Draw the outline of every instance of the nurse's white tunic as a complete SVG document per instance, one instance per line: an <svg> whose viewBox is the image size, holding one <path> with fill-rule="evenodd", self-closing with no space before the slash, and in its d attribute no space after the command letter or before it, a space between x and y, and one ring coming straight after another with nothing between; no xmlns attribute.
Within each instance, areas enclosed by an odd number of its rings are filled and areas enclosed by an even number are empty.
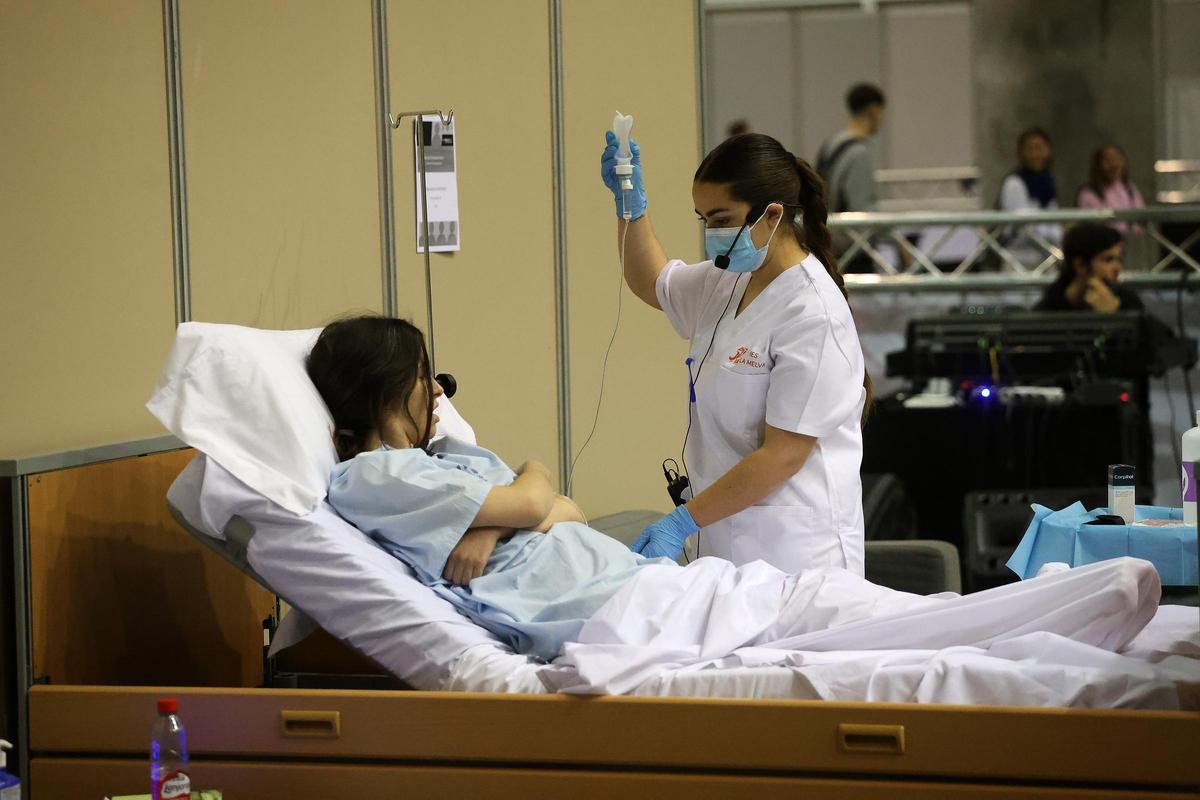
<svg viewBox="0 0 1200 800"><path fill-rule="evenodd" d="M762 444L765 424L816 438L817 443L802 469L755 505L703 529L691 544L690 552L727 559L738 565L761 559L790 574L812 568L844 568L863 575L864 527L860 471L862 452L860 418L865 400L863 355L849 306L820 261L811 255L773 280L739 315L737 309L751 276L719 270L709 261L691 266L674 260L662 270L655 289L660 303L675 330L690 342L690 354L699 373L695 383L696 402L691 406L692 424L685 455L694 494L704 490ZM700 365L716 327L716 337L704 363Z"/></svg>

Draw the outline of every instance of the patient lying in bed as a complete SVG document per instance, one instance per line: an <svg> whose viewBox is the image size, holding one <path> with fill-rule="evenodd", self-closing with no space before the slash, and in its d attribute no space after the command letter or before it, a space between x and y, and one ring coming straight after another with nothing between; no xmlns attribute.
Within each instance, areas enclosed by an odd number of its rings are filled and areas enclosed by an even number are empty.
<svg viewBox="0 0 1200 800"><path fill-rule="evenodd" d="M684 568L666 559L646 559L583 523L577 506L554 493L547 469L530 461L514 472L488 450L447 438L430 443L438 387L430 380L422 334L406 321L364 316L335 323L324 329L308 359L308 372L334 418L340 462L333 471L328 501L340 514L414 569L420 580L519 652L580 665L574 684L595 687L634 678L638 660L682 664L717 659L747 647L800 650L868 650L986 645L1041 630L1114 651L1126 645L1153 616L1160 595L1157 575L1149 563L1124 558L967 596L920 597L879 587L845 571L812 571L788 576L760 561L739 568L719 559L702 559Z"/></svg>

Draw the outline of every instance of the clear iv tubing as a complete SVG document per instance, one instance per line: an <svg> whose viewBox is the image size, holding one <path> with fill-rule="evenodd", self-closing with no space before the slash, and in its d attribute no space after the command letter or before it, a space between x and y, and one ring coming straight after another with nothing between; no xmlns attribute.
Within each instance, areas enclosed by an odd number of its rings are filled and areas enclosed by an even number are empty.
<svg viewBox="0 0 1200 800"><path fill-rule="evenodd" d="M564 493L570 496L575 468L596 431L604 393L609 358L619 330L622 309L624 288L624 274L625 244L631 221L631 213L629 209L630 190L622 190L622 216L623 226L621 238L619 262L621 267L618 285L617 312L613 330L608 343L603 361L600 386L593 422L587 438L572 460Z"/></svg>

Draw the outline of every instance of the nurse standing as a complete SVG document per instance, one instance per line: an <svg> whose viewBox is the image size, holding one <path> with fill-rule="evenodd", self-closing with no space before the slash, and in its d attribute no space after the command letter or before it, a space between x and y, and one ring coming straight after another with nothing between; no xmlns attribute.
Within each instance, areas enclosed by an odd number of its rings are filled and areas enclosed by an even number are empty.
<svg viewBox="0 0 1200 800"><path fill-rule="evenodd" d="M870 400L871 386L843 283L831 251L823 186L813 169L768 135L748 134L727 139L706 157L695 173L692 193L697 214L704 223L707 261L690 265L667 257L647 218L639 148L634 144L632 221L621 220L622 195L615 174L616 141L610 132L601 163L602 177L617 199L618 245L623 250L625 282L640 299L665 313L676 332L691 343L687 363L691 405L684 454L693 493L684 505L647 527L632 548L643 555L677 557L693 534L693 553L724 558L739 564L761 559L788 573L815 568L843 568L863 574L864 528L859 472L862 455L861 419Z"/></svg>

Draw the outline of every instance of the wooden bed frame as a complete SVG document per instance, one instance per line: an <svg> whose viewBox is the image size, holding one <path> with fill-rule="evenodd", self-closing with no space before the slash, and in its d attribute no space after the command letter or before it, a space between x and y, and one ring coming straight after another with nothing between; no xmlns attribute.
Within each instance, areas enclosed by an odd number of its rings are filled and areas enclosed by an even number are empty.
<svg viewBox="0 0 1200 800"><path fill-rule="evenodd" d="M621 794L652 797L832 797L1193 797L1200 784L1200 714L1138 711L1091 711L797 701L511 695L423 692L37 686L30 693L35 800L146 791L146 746L158 696L178 696L193 757L194 787L223 789L226 798L355 798L379 796L445 796L454 791L486 792L488 797L612 797Z"/></svg>
<svg viewBox="0 0 1200 800"><path fill-rule="evenodd" d="M41 800L147 792L147 746L156 697L177 696L192 748L194 787L222 789L226 798L320 798L445 795L460 791L486 792L488 797L682 797L976 798L1200 797L1200 713L1041 709L799 701L509 695L400 691L247 689L261 681L261 596L251 582L177 530L164 505L165 488L191 457L167 440L156 440L143 457L128 445L113 459L91 456L23 462L42 471L9 467L15 560L18 622L16 684L21 768L28 796ZM55 576L85 574L101 550L78 542L132 535L147 558L181 559L198 573L189 581L225 591L220 605L209 594L161 599L146 591L136 564L108 563L109 575L56 587ZM113 620L98 615L165 601L180 624L169 631L146 625L144 613ZM115 638L89 641L87 651L78 656L78 632L98 624ZM148 673L161 674L157 688L145 688ZM92 562L74 565L72 551Z"/></svg>

